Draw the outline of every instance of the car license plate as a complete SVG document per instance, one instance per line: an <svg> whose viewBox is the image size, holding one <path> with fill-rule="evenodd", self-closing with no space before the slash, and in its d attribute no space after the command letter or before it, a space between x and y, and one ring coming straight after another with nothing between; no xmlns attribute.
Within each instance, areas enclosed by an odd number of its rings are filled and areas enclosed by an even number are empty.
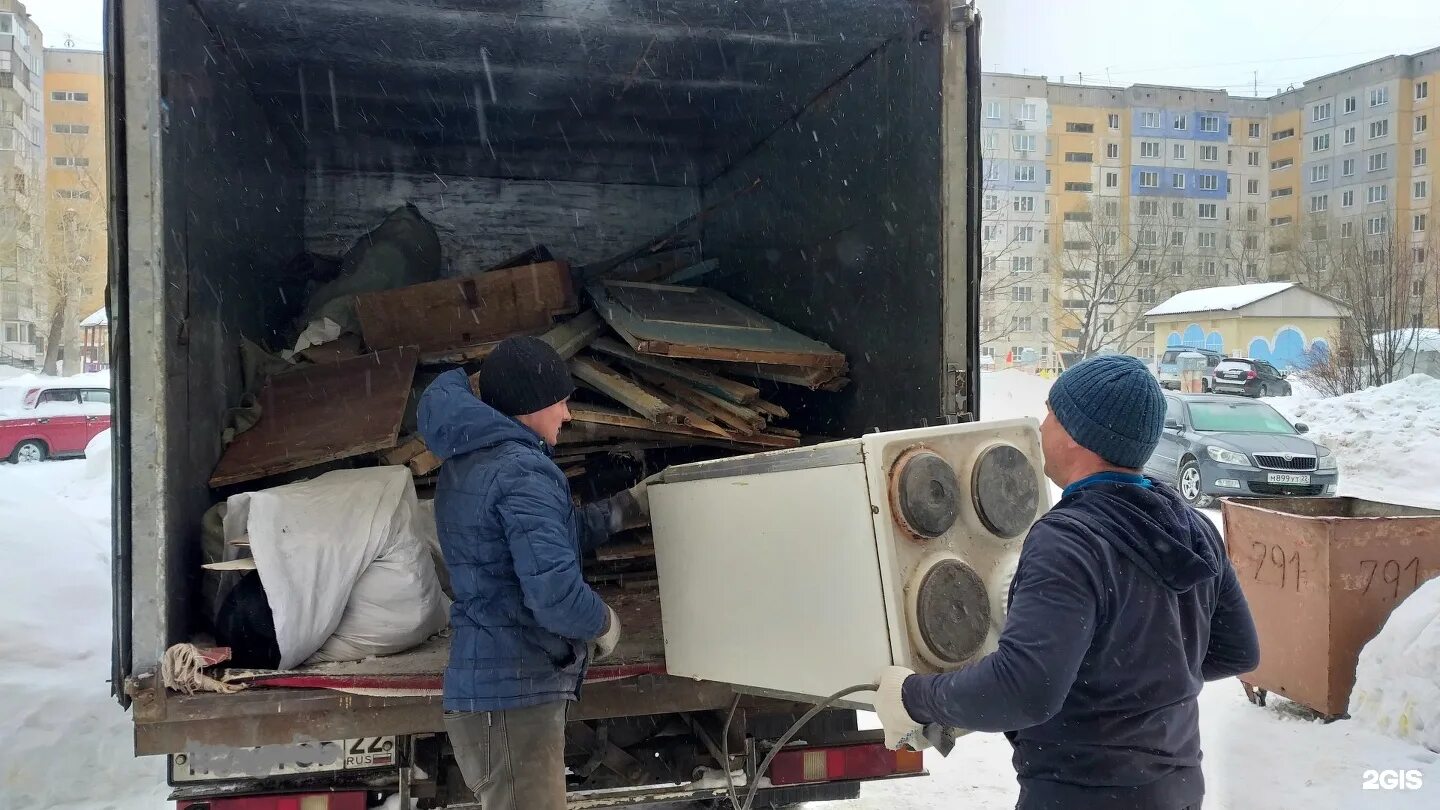
<svg viewBox="0 0 1440 810"><path fill-rule="evenodd" d="M391 736L310 742L254 748L200 747L185 753L172 755L171 781L175 784L278 776L393 766L396 762L396 738Z"/></svg>
<svg viewBox="0 0 1440 810"><path fill-rule="evenodd" d="M1273 484L1296 485L1309 485L1311 481L1310 475L1288 474L1270 473L1267 478L1269 483Z"/></svg>

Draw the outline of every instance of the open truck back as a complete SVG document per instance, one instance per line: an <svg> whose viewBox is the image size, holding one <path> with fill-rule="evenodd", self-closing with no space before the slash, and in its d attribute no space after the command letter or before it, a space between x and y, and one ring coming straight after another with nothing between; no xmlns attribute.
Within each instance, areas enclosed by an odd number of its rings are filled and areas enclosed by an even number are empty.
<svg viewBox="0 0 1440 810"><path fill-rule="evenodd" d="M114 687L133 712L137 755L169 755L178 798L224 808L227 797L315 792L333 807L396 791L446 804L470 800L445 749L440 698L429 691L363 695L322 689L256 688L236 694L175 694L160 686L156 670L166 648L203 630L199 574L201 517L220 497L207 483L222 451L224 417L240 396L239 342L273 343L296 314L289 269L298 253L337 253L400 204L412 203L440 229L446 277L472 274L540 243L577 265L625 251L687 216L701 214L702 253L723 267L706 284L847 354L853 384L841 393L803 392L788 404L805 434L840 437L972 417L977 400L977 342L978 19L952 0L610 0L249 0L112 0L107 9L113 219L110 300L115 374ZM665 676L656 605L654 632L615 667L595 672L572 716L575 774L602 772L607 791L572 792L575 807L718 797L716 786L687 782L697 768L716 768L720 721L735 696L728 686ZM851 746L832 769L791 768L814 785L762 794L772 804L854 796L859 780L896 771L864 761L879 737L856 731L853 712L827 712L801 735L809 746ZM356 767L348 769L243 768L224 751L348 740ZM731 751L753 760L803 707L746 697L732 729ZM196 754L234 766L228 778L194 781ZM437 684L445 657L434 655L425 686Z"/></svg>

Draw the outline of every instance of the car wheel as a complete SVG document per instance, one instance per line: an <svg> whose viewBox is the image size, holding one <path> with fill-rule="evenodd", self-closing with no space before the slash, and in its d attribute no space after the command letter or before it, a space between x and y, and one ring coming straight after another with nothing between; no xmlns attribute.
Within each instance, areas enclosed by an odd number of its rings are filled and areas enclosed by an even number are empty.
<svg viewBox="0 0 1440 810"><path fill-rule="evenodd" d="M38 440L28 440L19 444L12 453L11 460L15 464L36 463L46 460L47 450L45 444Z"/></svg>
<svg viewBox="0 0 1440 810"><path fill-rule="evenodd" d="M1182 464L1178 478L1178 492L1188 504L1197 508L1203 508L1209 506L1214 499L1203 492L1203 482L1198 462L1193 459L1188 459Z"/></svg>

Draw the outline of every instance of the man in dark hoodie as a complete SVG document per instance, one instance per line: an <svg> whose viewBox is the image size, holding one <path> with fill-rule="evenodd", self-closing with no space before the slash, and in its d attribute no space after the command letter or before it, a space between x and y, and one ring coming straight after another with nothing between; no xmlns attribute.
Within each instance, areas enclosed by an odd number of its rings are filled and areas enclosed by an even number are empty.
<svg viewBox="0 0 1440 810"><path fill-rule="evenodd" d="M1063 374L1052 387L1041 434L1046 476L1064 489L1061 500L1029 531L1009 593L1009 614L996 651L971 666L940 675L922 675L894 666L881 675L876 706L891 746L924 747L921 725L934 723L977 731L1004 732L1011 741L1020 789L1019 810L1199 810L1203 797L1197 697L1204 682L1248 672L1258 665L1257 639L1249 610L1219 534L1208 518L1185 504L1172 489L1139 474L1161 436L1165 407L1160 388L1143 363L1129 356L1103 356L1080 363Z"/></svg>
<svg viewBox="0 0 1440 810"><path fill-rule="evenodd" d="M577 510L572 504L567 480L550 456L564 422L569 421L568 400L575 388L565 362L550 346L533 336L504 340L481 365L478 398L461 369L442 374L424 391L419 404L419 428L429 450L444 459L435 496L437 530L455 598L451 618L453 637L444 683L445 723L464 779L486 810L562 810L566 805L564 733L568 704L576 699L593 649L599 659L613 652L621 633L618 617L582 579L581 552L601 545L612 533L645 524L649 514L644 482L609 499Z"/></svg>

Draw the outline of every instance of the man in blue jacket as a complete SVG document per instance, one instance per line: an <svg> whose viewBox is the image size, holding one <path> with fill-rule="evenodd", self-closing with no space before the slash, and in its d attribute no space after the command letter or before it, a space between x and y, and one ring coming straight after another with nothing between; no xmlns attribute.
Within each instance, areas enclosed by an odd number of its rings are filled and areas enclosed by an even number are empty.
<svg viewBox="0 0 1440 810"><path fill-rule="evenodd" d="M577 698L593 645L598 659L611 654L620 636L620 620L582 578L581 552L601 545L613 532L645 524L649 513L644 484L578 511L573 507L567 480L550 456L563 424L570 419L567 402L575 388L564 360L542 340L524 337L504 340L481 366L478 398L461 369L442 374L424 391L419 404L419 430L429 450L444 459L435 499L437 529L455 597L451 619L454 636L444 682L445 722L462 774L485 810L562 810L566 805L564 734L567 707Z"/></svg>
<svg viewBox="0 0 1440 810"><path fill-rule="evenodd" d="M1041 434L1046 476L1065 490L1057 505L1037 522L1026 539L1011 587L1007 620L996 651L972 665L941 675L919 675L895 666L882 673L876 704L890 746L924 747L921 725L934 723L977 731L1005 732L1011 742L1020 789L1019 810L1199 810L1203 796L1197 698L1204 682L1248 672L1259 664L1255 628L1223 542L1210 520L1184 503L1172 489L1139 474L1161 435L1166 407L1159 385L1140 361L1127 356L1103 356L1080 363L1063 374L1052 386Z"/></svg>

